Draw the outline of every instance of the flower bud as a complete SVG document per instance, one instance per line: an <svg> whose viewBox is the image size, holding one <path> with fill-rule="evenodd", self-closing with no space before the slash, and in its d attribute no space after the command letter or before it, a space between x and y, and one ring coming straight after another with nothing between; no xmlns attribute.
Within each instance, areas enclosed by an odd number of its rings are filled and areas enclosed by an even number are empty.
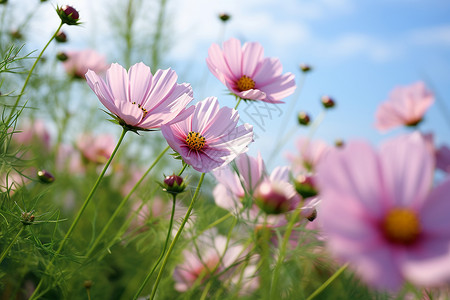
<svg viewBox="0 0 450 300"><path fill-rule="evenodd" d="M312 175L311 176L300 175L295 178L294 183L295 188L298 194L300 194L304 199L315 196L319 193L318 192L315 186Z"/></svg>
<svg viewBox="0 0 450 300"><path fill-rule="evenodd" d="M336 105L335 104L334 100L330 97L326 95L325 95L321 97L321 101L323 106L327 109L332 108Z"/></svg>
<svg viewBox="0 0 450 300"><path fill-rule="evenodd" d="M73 25L78 25L79 23L79 15L78 11L71 6L65 5L64 5L60 7L57 7L57 12L61 20L64 24Z"/></svg>
<svg viewBox="0 0 450 300"><path fill-rule="evenodd" d="M310 122L310 118L308 114L304 112L300 112L298 115L298 123L301 125L305 126L309 125Z"/></svg>
<svg viewBox="0 0 450 300"><path fill-rule="evenodd" d="M312 67L309 65L302 63L299 66L301 71L304 73L306 73L312 70Z"/></svg>
<svg viewBox="0 0 450 300"><path fill-rule="evenodd" d="M60 43L64 43L67 42L67 36L63 31L59 31L55 37L55 40Z"/></svg>
<svg viewBox="0 0 450 300"><path fill-rule="evenodd" d="M173 175L167 176L165 177L163 185L164 191L169 192L167 193L177 194L183 192L186 186L186 185L183 180L183 178L174 174Z"/></svg>
<svg viewBox="0 0 450 300"><path fill-rule="evenodd" d="M6 4L8 1L9 0L0 0L0 4Z"/></svg>
<svg viewBox="0 0 450 300"><path fill-rule="evenodd" d="M224 23L228 21L231 17L229 14L225 13L220 13L219 15L219 19L224 22Z"/></svg>
<svg viewBox="0 0 450 300"><path fill-rule="evenodd" d="M56 56L56 57L59 61L63 61L62 62L67 60L68 58L68 56L63 52L58 52Z"/></svg>
<svg viewBox="0 0 450 300"><path fill-rule="evenodd" d="M86 289L90 289L92 286L93 282L90 280L85 280L83 284L83 285Z"/></svg>
<svg viewBox="0 0 450 300"><path fill-rule="evenodd" d="M290 209L290 205L289 200L286 196L281 189L277 189L277 187L269 182L262 182L258 187L254 194L256 204L265 212L268 214L280 214L286 212Z"/></svg>
<svg viewBox="0 0 450 300"><path fill-rule="evenodd" d="M19 40L23 38L23 36L19 29L14 29L16 30L12 30L10 33L10 34L13 39L17 39Z"/></svg>
<svg viewBox="0 0 450 300"><path fill-rule="evenodd" d="M339 139L335 140L335 146L339 148L343 147L345 144L343 140L342 139Z"/></svg>
<svg viewBox="0 0 450 300"><path fill-rule="evenodd" d="M21 216L21 221L23 224L24 225L30 225L34 222L35 216L33 215L33 211L29 211L31 212L23 212Z"/></svg>
<svg viewBox="0 0 450 300"><path fill-rule="evenodd" d="M39 170L37 173L37 175L41 182L46 183L51 183L55 181L55 177L49 172L45 170Z"/></svg>
<svg viewBox="0 0 450 300"><path fill-rule="evenodd" d="M305 218L309 220L308 221L312 222L313 221L317 218L317 211L318 210L314 209L311 214L307 217Z"/></svg>

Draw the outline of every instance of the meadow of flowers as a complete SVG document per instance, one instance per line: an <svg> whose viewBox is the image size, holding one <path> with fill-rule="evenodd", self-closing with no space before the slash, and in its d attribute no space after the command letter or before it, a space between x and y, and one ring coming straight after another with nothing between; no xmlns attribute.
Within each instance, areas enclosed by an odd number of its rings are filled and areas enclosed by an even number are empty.
<svg viewBox="0 0 450 300"><path fill-rule="evenodd" d="M297 111L298 126L309 130L309 136L295 136L297 151L287 154L288 163L267 169L264 156L247 154L255 139L254 126L240 118L241 108L260 102L276 107L299 89L298 76L284 70L279 58L265 56L263 46L257 41L244 42L234 37L210 45L204 65L228 93L198 99L190 83L184 81L174 68L158 69L162 55L160 22L156 22L149 57L138 59L139 51L131 44L132 22L124 22L119 38L124 46L120 62L112 62L95 49L76 50L66 46L71 37L64 32L69 26L82 28L83 14L70 5L53 6L35 0L60 18L60 24L40 49L29 49L26 37L28 24L14 24L13 11L18 8L5 1L0 2L1 25L0 48L1 153L0 194L0 296L5 299L450 299L450 147L435 144L433 134L421 132L418 127L435 98L433 91L421 81L395 87L375 113L375 127L384 132L402 126L411 128L410 132L387 138L377 147L364 140L339 141L332 146L313 135L322 120ZM323 112L339 109L334 99L326 95L321 99ZM224 106L220 100L226 96L235 99L235 107ZM301 64L298 72L304 77L311 71L311 66ZM217 21L226 24L231 16L221 14Z"/></svg>

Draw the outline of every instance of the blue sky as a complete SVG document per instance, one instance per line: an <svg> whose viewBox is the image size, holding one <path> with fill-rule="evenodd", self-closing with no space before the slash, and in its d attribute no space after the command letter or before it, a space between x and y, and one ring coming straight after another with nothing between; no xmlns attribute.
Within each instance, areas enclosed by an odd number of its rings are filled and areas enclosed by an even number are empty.
<svg viewBox="0 0 450 300"><path fill-rule="evenodd" d="M258 41L264 46L266 56L279 57L285 70L294 73L300 82L299 63L309 63L314 70L306 76L300 97L292 96L286 99L286 104L279 106L285 113L275 116L261 128L255 128L258 138L249 150L251 154L262 153L264 158L268 157L280 132L286 134L296 127L296 112L303 110L309 112L314 119L321 110L319 98L326 93L337 101L336 109L329 111L314 137L331 143L338 138L344 139L363 138L377 144L388 137L404 132L403 128L381 135L373 127L375 110L395 86L409 84L423 79L435 90L440 102L450 108L450 2L443 0L393 0L367 1L345 0L246 0L225 0L221 1L201 0L169 0L167 33L172 41L171 48L165 58L164 68L171 67L179 73L182 81L190 82L194 89L194 95L198 101L208 96L217 96L222 105L235 106L234 97L228 96L224 87L207 69L205 61L210 43L237 36L241 41ZM79 9L84 23L83 27L72 27L67 29L73 40L72 45L95 46L99 52L112 53L109 29L103 23L105 1L79 1L58 1L54 4L72 4ZM421 127L425 131L433 131L438 144L445 142L450 143L450 128L436 102L428 113ZM309 134L306 129L297 129L286 146L277 150L279 154L275 164L284 164L283 153L286 149L293 149L293 142L297 136ZM216 16L222 12L229 13L232 17L224 29ZM242 119L250 123L250 116L241 111ZM143 10L142 17L148 15L149 11ZM240 110L244 109L245 104L241 104ZM55 17L49 14L49 20Z"/></svg>

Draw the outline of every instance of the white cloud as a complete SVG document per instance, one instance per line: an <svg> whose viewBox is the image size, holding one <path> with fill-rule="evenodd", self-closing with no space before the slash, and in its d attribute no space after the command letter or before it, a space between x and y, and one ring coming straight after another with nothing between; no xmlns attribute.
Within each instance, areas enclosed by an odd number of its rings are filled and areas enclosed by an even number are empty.
<svg viewBox="0 0 450 300"><path fill-rule="evenodd" d="M443 25L441 26L426 28L417 29L413 31L409 34L409 39L413 44L420 45L426 45L443 46L450 47L450 25Z"/></svg>

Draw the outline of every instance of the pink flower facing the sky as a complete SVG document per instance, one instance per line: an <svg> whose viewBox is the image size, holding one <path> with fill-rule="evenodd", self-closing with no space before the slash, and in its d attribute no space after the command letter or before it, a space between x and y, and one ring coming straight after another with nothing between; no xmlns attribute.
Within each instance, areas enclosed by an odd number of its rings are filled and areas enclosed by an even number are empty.
<svg viewBox="0 0 450 300"><path fill-rule="evenodd" d="M292 170L296 175L303 174L314 173L316 166L323 157L325 157L330 148L326 143L320 140L312 140L305 137L301 137L296 140L296 147L298 151L297 153L286 153L286 158L291 162L292 166Z"/></svg>
<svg viewBox="0 0 450 300"><path fill-rule="evenodd" d="M450 279L450 200L450 179L433 188L434 159L421 135L416 133L395 138L384 143L377 152L369 144L359 141L352 141L342 148L332 151L323 162L319 164L317 176L322 199L320 214L322 228L327 237L329 249L342 261L347 261L365 281L377 288L395 290L399 289L406 280L418 285L425 286L437 285Z"/></svg>
<svg viewBox="0 0 450 300"><path fill-rule="evenodd" d="M86 73L89 69L97 73L102 73L106 71L109 66L106 62L106 58L104 55L100 54L94 50L90 49L84 49L86 50L72 51L68 51L64 53L68 58L62 63L67 74L74 77L84 79Z"/></svg>
<svg viewBox="0 0 450 300"><path fill-rule="evenodd" d="M141 62L134 65L127 71L117 63L113 63L106 73L106 82L93 71L89 70L86 74L87 83L94 92L105 107L118 118L119 124L133 131L157 129L164 123L170 122L183 111L188 103L192 101L193 92L191 86L185 83L181 84L177 84L178 75L172 69L158 70L152 75L150 68Z"/></svg>
<svg viewBox="0 0 450 300"><path fill-rule="evenodd" d="M217 44L212 44L208 52L208 56L206 60L209 70L234 94L243 99L254 100L259 100L272 103L284 103L280 101L293 93L296 87L295 80L295 76L291 73L282 74L282 66L279 59L264 57L264 49L258 42L251 42L245 43L241 48L241 43L238 39L232 38L223 43L223 49Z"/></svg>
<svg viewBox="0 0 450 300"><path fill-rule="evenodd" d="M209 97L204 100L199 102L194 106L189 107L179 118L179 122L175 122L161 126L161 131L171 148L181 155L185 163L191 166L197 171L206 173L227 164L240 154L248 150L247 146L253 141L253 129L251 125L245 124L238 126L239 116L238 112L234 109L226 107L220 108L216 97Z"/></svg>
<svg viewBox="0 0 450 300"><path fill-rule="evenodd" d="M434 95L428 90L423 82L417 82L407 86L401 86L397 87L390 93L389 98L378 107L375 118L376 118L375 127L381 131L386 131L402 125L409 126L414 126L421 122L426 111L434 103Z"/></svg>
<svg viewBox="0 0 450 300"><path fill-rule="evenodd" d="M96 136L89 134L84 134L79 137L77 141L77 146L80 151L82 155L87 161L92 162L98 164L103 164L107 162L111 155L115 147L116 142L113 135L107 134L103 134Z"/></svg>

